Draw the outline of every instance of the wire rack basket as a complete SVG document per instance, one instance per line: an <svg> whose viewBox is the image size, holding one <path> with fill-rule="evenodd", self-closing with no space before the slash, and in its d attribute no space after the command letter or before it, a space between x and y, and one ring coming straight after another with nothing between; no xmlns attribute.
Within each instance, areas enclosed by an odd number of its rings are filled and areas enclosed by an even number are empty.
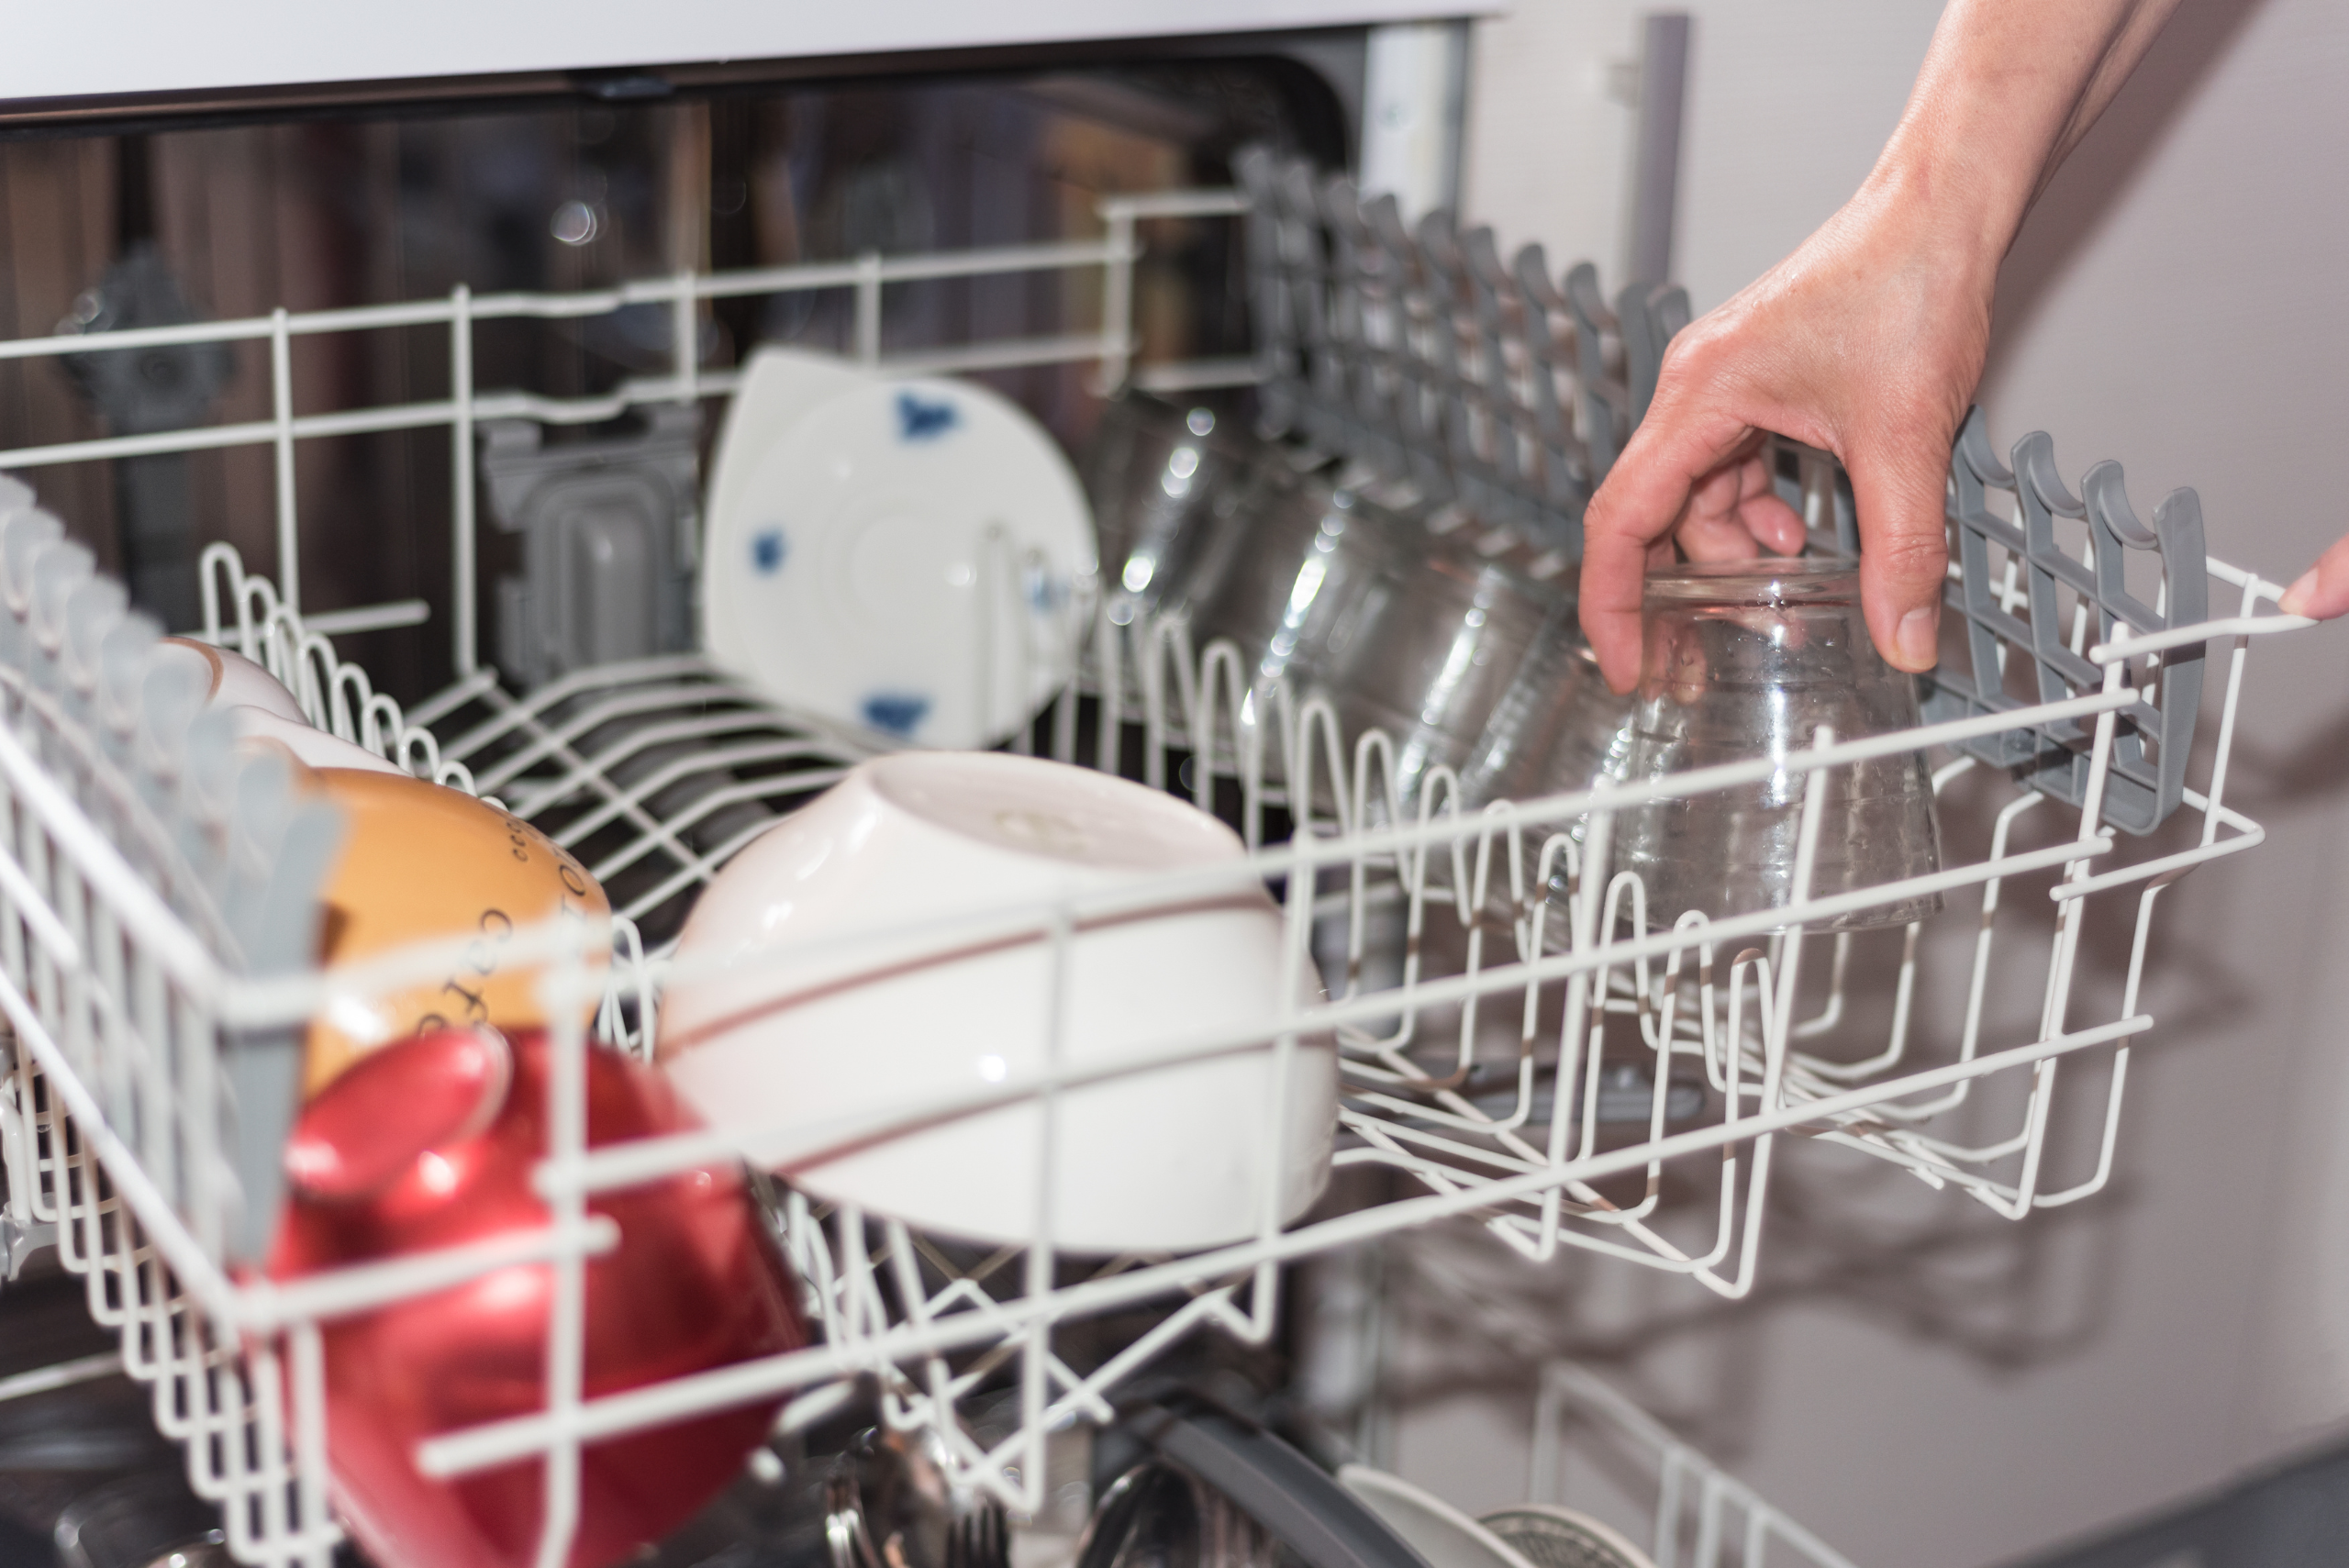
<svg viewBox="0 0 2349 1568"><path fill-rule="evenodd" d="M1561 1482L1577 1436L1586 1432L1607 1441L1611 1451L1627 1451L1643 1474L1652 1474L1655 1493L1645 1547L1658 1568L1759 1568L1767 1561L1805 1562L1812 1568L1854 1568L1849 1560L1686 1443L1620 1392L1584 1368L1568 1362L1551 1362L1541 1368L1529 1469L1528 1500L1535 1503L1573 1502L1576 1495Z"/></svg>
<svg viewBox="0 0 2349 1568"><path fill-rule="evenodd" d="M322 1325L517 1265L551 1270L557 1321L578 1321L584 1259L607 1241L593 1196L726 1157L796 1173L921 1127L1032 1102L1051 1129L1077 1089L1212 1058L1336 1046L1343 1075L1333 1166L1375 1176L1370 1199L1192 1254L1075 1258L1056 1245L1049 1203L1022 1244L974 1250L792 1188L775 1209L818 1337L796 1351L594 1398L581 1393L577 1339L551 1338L545 1407L429 1440L419 1462L439 1476L542 1460L542 1563L563 1561L584 1446L629 1430L877 1373L890 1423L933 1432L952 1481L1035 1513L1055 1425L1108 1418L1119 1385L1202 1327L1261 1340L1277 1322L1287 1262L1408 1229L1458 1221L1531 1260L1582 1251L1679 1275L1728 1298L1754 1285L1775 1151L1790 1136L1833 1144L2017 1218L2092 1195L2110 1177L2131 1050L2154 1025L2138 994L2160 892L2199 863L2256 846L2262 829L2224 800L2243 671L2255 639L2305 623L2273 613L2277 584L2213 559L2195 567L2210 616L2107 615L2094 585L2047 565L2061 507L2039 507L2030 538L1978 525L1952 571L1992 668L2017 635L2061 655L2062 682L2011 701L1997 694L1917 730L1638 784L1464 811L1441 779L1405 802L1386 736L1343 733L1330 707L1256 675L1229 643L1194 649L1181 619L1080 619L1074 666L1092 673L1049 706L1021 744L1238 807L1247 859L1103 895L838 937L826 950L852 970L864 952L903 964L980 940L1036 946L1063 977L1071 932L1106 910L1141 916L1220 891L1275 889L1286 952L1329 979L1328 995L1219 1030L1165 1034L1108 1062L1066 1062L857 1119L587 1148L578 1109L551 1118L543 1228L497 1241L278 1284L261 1278L302 1029L337 995L385 994L447 971L462 944L446 941L321 973L282 940L317 883L284 782L235 762L222 733L179 715L184 756L140 699L143 645L119 599L54 544L0 545L0 1000L15 1039L0 1109L12 1236L53 1237L189 1464L242 1562L325 1565L338 1538L327 1489ZM600 876L638 871L608 929L563 922L516 932L507 961L538 966L550 996L603 996L591 1029L553 1007L556 1082L576 1095L588 1038L651 1056L663 990L694 973L638 936L639 922L693 893L768 819L832 784L877 742L825 729L691 655L597 669L519 695L474 662L474 427L492 414L571 423L731 390L691 363L602 401L560 404L473 387L467 334L490 316L570 315L845 284L858 290L869 360L888 280L1065 266L1106 270L1098 334L959 350L920 369L1095 361L1111 384L1127 374L1136 224L1156 214L1239 214L1243 196L1207 191L1107 203L1102 240L651 282L598 295L484 296L120 334L121 342L270 341L278 417L271 422L0 453L0 469L250 441L279 452L280 558L265 577L217 545L205 556L205 634L266 663L320 728L592 847ZM1807 879L1825 792L1808 788L1795 901L1765 915L1649 921L1636 875L1604 873L1612 823L1638 806L1910 751L1929 758L1945 833L1943 869L1926 878L1814 899ZM455 685L406 712L334 651L333 632L415 618L404 606L304 619L291 470L296 442L357 428L447 427L456 474ZM364 330L391 322L447 324L456 379L445 402L294 417L284 346L292 335ZM1597 360L1579 359L1572 313L1509 310L1518 342L1479 393L1540 415L1633 400L1617 317ZM2217 712L2156 735L2155 761L2181 760L2173 818L2153 838L2116 838L2106 807L2164 673L2183 650L2225 664ZM1438 424L1483 454L1482 482L1526 501L1512 526L1550 538L1609 436L1547 422L1504 462L1513 415ZM1891 932L1819 934L1847 908L1932 892L1951 906L1941 918ZM1291 374L1274 362L1144 368L1164 387ZM2065 766L1998 766L1985 743L2018 733L2058 737ZM961 1412L976 1393L1019 1390L1016 1429L982 1440ZM1152 1326L1105 1353L1072 1336L1086 1321L1148 1306ZM2128 958L2110 973L2082 954L2092 926L2119 933ZM2085 1143L2065 1147L2059 1095L2092 1103ZM1556 479L1529 453L1543 445L1581 466ZM622 765L663 742L686 753L650 769ZM1279 1106L1233 1108L1284 1138ZM1686 1465L1710 1499L1744 1496ZM749 804L766 817L729 829L724 811ZM28 339L0 357L61 352Z"/></svg>

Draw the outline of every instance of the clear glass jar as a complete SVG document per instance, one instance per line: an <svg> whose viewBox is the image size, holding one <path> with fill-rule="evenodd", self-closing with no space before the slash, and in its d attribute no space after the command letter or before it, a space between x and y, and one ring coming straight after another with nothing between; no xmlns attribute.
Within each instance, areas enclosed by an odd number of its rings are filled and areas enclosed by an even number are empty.
<svg viewBox="0 0 2349 1568"><path fill-rule="evenodd" d="M1823 725L1841 741L1892 733L1920 723L1913 678L1892 669L1875 650L1861 611L1857 562L1847 558L1801 557L1678 566L1649 574L1643 606L1643 663L1624 778L1637 784L1723 762L1767 758L1782 762L1811 744ZM1826 795L1809 889L1813 897L1848 893L1939 870L1939 845L1930 779L1921 752L1907 751L1821 772L1778 771L1758 782L1626 810L1617 824L1615 866L1641 874L1651 928L1667 926L1689 908L1720 919L1790 904L1805 792L1823 786ZM1886 900L1822 923L1837 930L1909 924L1940 908L1938 894Z"/></svg>

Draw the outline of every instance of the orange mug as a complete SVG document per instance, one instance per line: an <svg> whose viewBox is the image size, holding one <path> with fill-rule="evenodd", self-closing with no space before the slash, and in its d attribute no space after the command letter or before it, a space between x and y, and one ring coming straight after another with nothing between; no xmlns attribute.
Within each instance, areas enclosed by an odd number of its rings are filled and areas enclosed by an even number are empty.
<svg viewBox="0 0 2349 1568"><path fill-rule="evenodd" d="M541 964L515 964L504 951L516 930L567 911L598 920L611 912L607 897L578 861L532 826L459 790L401 774L340 768L305 770L308 783L343 808L347 838L328 884L320 960L326 965L349 962L438 938L475 937L452 972L382 995L339 991L307 1030L305 1094L313 1095L360 1058L382 1044L436 1029L486 1024L507 1029L542 1027L548 1022L537 987ZM598 952L592 961L599 973L609 956ZM583 1007L583 1021L593 1018L593 1002Z"/></svg>

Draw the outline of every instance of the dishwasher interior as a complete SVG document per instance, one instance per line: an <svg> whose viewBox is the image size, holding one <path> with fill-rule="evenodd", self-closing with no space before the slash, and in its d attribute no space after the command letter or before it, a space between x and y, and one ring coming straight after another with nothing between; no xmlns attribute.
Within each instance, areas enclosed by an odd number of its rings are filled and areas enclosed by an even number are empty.
<svg viewBox="0 0 2349 1568"><path fill-rule="evenodd" d="M540 1511L524 1557L563 1562L595 1446L712 1413L777 1405L776 1435L722 1503L806 1471L812 1436L851 1424L913 1437L942 1485L1009 1510L1022 1563L1074 1551L1136 1399L1184 1379L1316 1435L1331 1460L1376 1452L1381 1242L1423 1236L1411 1262L1480 1344L1522 1344L1536 1403L1529 1501L1598 1499L1662 1565L1846 1561L1580 1366L1547 1356L1481 1282L1503 1263L1587 1253L1735 1301L1757 1280L1775 1150L1797 1139L1964 1194L2009 1220L2097 1196L2110 1177L2162 890L2263 836L2225 797L2239 689L2254 642L2305 623L2274 612L2280 585L2209 554L2190 492L2139 516L2113 463L2066 479L2043 435L1998 452L1977 413L1952 458L1950 630L1918 725L1685 777L1470 804L1456 769L1412 773L1411 737L1363 728L1245 651L1084 576L1051 605L1051 659L1072 673L1002 746L1178 794L1229 823L1242 856L1106 893L917 911L833 941L849 966L917 966L987 942L1028 945L1056 978L1029 1068L945 1097L912 1095L862 1120L592 1147L585 1111L590 1040L653 1061L670 987L704 976L675 950L696 898L730 860L893 742L780 702L701 649L702 512L714 445L755 343L817 350L889 377L962 376L1006 395L1079 453L1123 392L1267 432L1290 460L1538 582L1571 576L1584 504L1637 425L1687 298L1383 201L1342 177L1344 106L1296 59L1268 56L967 81L265 124L5 144L15 312L0 328L0 470L24 484L2 532L0 995L15 1040L1 1116L11 1259L47 1302L75 1291L120 1351L12 1367L0 1396L136 1388L238 1562L327 1563L343 1540L328 1497L325 1364L339 1325L527 1263L552 1283L544 1396L423 1443L429 1474L521 1473ZM321 731L529 822L594 873L611 918L508 927L502 962L538 965L551 1008L540 1226L484 1247L270 1278L304 1034L343 1004L447 973L451 940L322 971L312 939L336 821L150 675L156 631L187 632L266 666ZM1338 1067L1327 1125L1300 1136L1281 1095L1191 1111L1274 1166L1327 1138L1327 1195L1210 1246L1067 1247L1051 1199L1017 1240L982 1246L809 1191L789 1174L947 1124L1022 1111L1052 1150L1092 1093L1222 1058L1291 1065L1321 1051ZM804 1344L599 1393L579 1373L598 1202L724 1156L783 1168L760 1195L801 1291ZM1890 754L1923 757L1942 824L1936 869L1842 891L1815 887L1827 791L1809 788L1787 908L1664 916L1609 848L1642 808L1781 776L1823 780ZM1274 900L1280 952L1319 984L1258 1017L1151 1037L1105 1066L1064 1060L1059 1008L1089 925L1240 891ZM1855 546L1849 487L1826 454L1777 444L1777 484L1825 548ZM1017 550L996 543L972 662L1030 609ZM1839 922L1905 897L1941 913L1865 929ZM1213 988L1176 955L1152 984Z"/></svg>

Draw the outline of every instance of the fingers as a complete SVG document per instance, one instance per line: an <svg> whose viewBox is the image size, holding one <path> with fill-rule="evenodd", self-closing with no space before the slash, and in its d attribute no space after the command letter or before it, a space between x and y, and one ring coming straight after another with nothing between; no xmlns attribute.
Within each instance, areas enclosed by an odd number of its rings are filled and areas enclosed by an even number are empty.
<svg viewBox="0 0 2349 1568"><path fill-rule="evenodd" d="M1808 531L1799 513L1781 498L1771 484L1766 465L1757 459L1754 465L1763 482L1757 494L1750 495L1740 506L1743 526L1763 547L1778 555L1798 554L1808 541Z"/></svg>
<svg viewBox="0 0 2349 1568"><path fill-rule="evenodd" d="M1674 540L1691 562L1731 562L1753 559L1764 549L1784 556L1799 552L1808 537L1800 517L1776 494L1768 463L1759 453L1733 458L1696 479L1677 513L1664 532L1640 547L1635 537L1619 546L1611 540L1623 537L1620 517L1587 523L1581 592L1583 624L1611 687L1625 692L1638 680L1638 617L1644 573L1674 563ZM1637 550L1642 574L1626 588L1611 562Z"/></svg>
<svg viewBox="0 0 2349 1568"><path fill-rule="evenodd" d="M1580 594L1581 622L1610 688L1626 693L1636 684L1640 661L1642 587L1652 548L1669 538L1685 520L1694 489L1710 480L1750 438L1750 429L1731 417L1709 414L1675 420L1660 418L1653 405L1649 418L1636 433L1586 510Z"/></svg>
<svg viewBox="0 0 2349 1568"><path fill-rule="evenodd" d="M1738 561L1753 559L1761 548L1784 556L1799 552L1808 539L1799 515L1776 495L1768 462L1758 451L1707 476L1694 489L1675 536L1691 561Z"/></svg>
<svg viewBox="0 0 2349 1568"><path fill-rule="evenodd" d="M1748 458L1725 466L1704 477L1693 489L1674 536L1691 562L1731 562L1750 559L1759 553L1756 537L1745 519L1743 508L1756 484L1765 491L1769 485L1765 468L1758 458Z"/></svg>
<svg viewBox="0 0 2349 1568"><path fill-rule="evenodd" d="M2344 538L2327 550L2314 566L2295 582L2281 597L2278 606L2286 613L2329 620L2349 612L2349 538Z"/></svg>
<svg viewBox="0 0 2349 1568"><path fill-rule="evenodd" d="M1944 508L1946 442L1918 441L1911 433L1894 452L1854 452L1849 463L1862 541L1860 562L1863 608L1876 648L1894 667L1915 673L1929 670L1937 662L1939 614L1947 562Z"/></svg>
<svg viewBox="0 0 2349 1568"><path fill-rule="evenodd" d="M1627 692L1636 683L1640 661L1642 586L1651 553L1651 541L1621 526L1599 526L1596 501L1586 523L1585 550L1580 576L1580 620L1609 686L1619 693Z"/></svg>

